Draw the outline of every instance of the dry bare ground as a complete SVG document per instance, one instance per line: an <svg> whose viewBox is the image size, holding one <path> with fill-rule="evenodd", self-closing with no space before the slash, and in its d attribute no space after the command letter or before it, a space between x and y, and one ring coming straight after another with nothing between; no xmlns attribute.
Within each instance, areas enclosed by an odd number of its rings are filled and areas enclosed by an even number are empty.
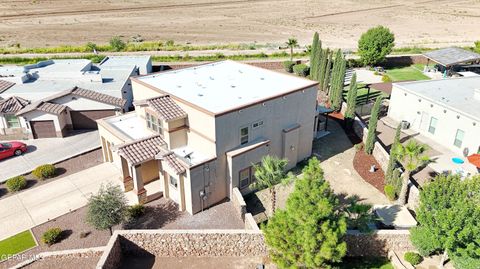
<svg viewBox="0 0 480 269"><path fill-rule="evenodd" d="M398 46L408 46L417 45L431 47L453 45L471 45L472 41L480 39L480 0L447 0L425 1L401 0L209 0L76 0L0 0L0 46L20 43L22 47L37 47L67 44L83 44L87 42L106 43L113 35L120 35L128 38L138 34L147 40L166 40L171 39L181 43L188 42L195 44L230 43L280 43L292 35L298 38L301 44L309 43L313 32L318 31L323 41L331 47L355 48L360 34L370 27L378 25L386 25L395 32Z"/></svg>

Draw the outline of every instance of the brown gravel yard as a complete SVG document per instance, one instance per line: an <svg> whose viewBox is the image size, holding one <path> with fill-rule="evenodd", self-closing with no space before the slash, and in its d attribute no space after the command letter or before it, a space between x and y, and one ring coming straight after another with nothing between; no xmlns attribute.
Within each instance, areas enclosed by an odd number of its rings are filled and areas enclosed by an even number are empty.
<svg viewBox="0 0 480 269"><path fill-rule="evenodd" d="M146 204L146 213L136 221L127 225L114 227L114 229L224 229L244 229L244 225L242 221L235 213L232 203L228 201L223 202L193 216L184 212L179 212L176 204L166 199L162 198ZM39 246L24 252L23 258L28 259L39 253L44 252L71 249L78 249L105 246L110 238L110 234L108 230L104 231L97 231L92 227L85 223L85 218L87 207L83 207L48 222L35 227L32 230L34 236L39 243ZM64 230L64 237L62 241L49 247L40 242L42 234L48 229L54 227L58 227ZM0 268L7 268L21 262L23 260L8 260L0 264ZM39 266L48 266L50 262L46 260L41 262ZM90 233L84 238L79 238L82 232ZM67 259L63 262L67 264L75 261ZM81 261L87 263L94 261L86 259ZM47 267L30 267L33 268L49 268ZM69 268L67 266L55 268Z"/></svg>
<svg viewBox="0 0 480 269"><path fill-rule="evenodd" d="M43 184L48 183L61 178L78 172L83 170L100 164L103 162L102 158L103 158L101 149L97 149L92 151L91 151L70 159L68 159L59 163L55 164L57 176L43 181L36 179L32 174L28 174L24 177L27 179L27 187L25 190L30 188L39 186ZM0 183L0 199L13 195L13 193L9 193L5 185L5 184Z"/></svg>
<svg viewBox="0 0 480 269"><path fill-rule="evenodd" d="M367 155L362 148L362 150L357 151L353 160L353 165L358 174L367 182L373 186L382 193L384 193L384 173L379 164L372 155ZM376 169L375 172L369 172L371 165L375 165Z"/></svg>

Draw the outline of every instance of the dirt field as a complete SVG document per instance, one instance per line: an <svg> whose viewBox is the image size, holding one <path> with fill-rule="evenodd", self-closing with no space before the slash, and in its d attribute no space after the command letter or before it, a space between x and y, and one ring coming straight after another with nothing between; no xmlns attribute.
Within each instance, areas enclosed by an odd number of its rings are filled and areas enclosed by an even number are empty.
<svg viewBox="0 0 480 269"><path fill-rule="evenodd" d="M230 43L281 43L291 36L297 37L301 44L309 44L313 31L319 31L322 41L332 47L355 48L357 40L362 32L371 27L382 24L391 28L396 36L398 46L418 45L431 47L455 44L460 45L471 45L474 40L480 39L480 0L447 0L425 1L400 0L242 0L78 0L0 0L0 47L18 43L23 47L36 47L66 44L83 44L87 42L106 43L111 36L119 35L129 38L138 34L146 40L173 40L180 43L189 42L193 44Z"/></svg>

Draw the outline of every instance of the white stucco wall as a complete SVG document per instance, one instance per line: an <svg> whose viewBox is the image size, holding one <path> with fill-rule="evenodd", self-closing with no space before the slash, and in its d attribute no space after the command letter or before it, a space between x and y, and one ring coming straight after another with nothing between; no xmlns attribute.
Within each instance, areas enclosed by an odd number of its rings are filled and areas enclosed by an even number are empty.
<svg viewBox="0 0 480 269"><path fill-rule="evenodd" d="M395 86L393 88L389 107L388 116L397 121L407 120L411 125L411 129L435 141L445 147L461 155L464 148L469 148L469 154L476 153L480 146L480 121L453 109L437 103L435 103ZM455 136L458 129L464 130L465 134L461 148L454 146ZM428 133L431 117L438 119L435 134Z"/></svg>
<svg viewBox="0 0 480 269"><path fill-rule="evenodd" d="M96 101L90 99L69 95L62 97L54 100L54 103L65 105L69 107L72 110L80 111L85 110L110 110L115 109L115 106Z"/></svg>
<svg viewBox="0 0 480 269"><path fill-rule="evenodd" d="M32 111L22 115L22 116L27 122L32 121L46 121L53 120L56 132L60 132L65 126L66 122L64 117L55 115L40 111ZM28 130L30 133L32 132L30 126L28 126Z"/></svg>

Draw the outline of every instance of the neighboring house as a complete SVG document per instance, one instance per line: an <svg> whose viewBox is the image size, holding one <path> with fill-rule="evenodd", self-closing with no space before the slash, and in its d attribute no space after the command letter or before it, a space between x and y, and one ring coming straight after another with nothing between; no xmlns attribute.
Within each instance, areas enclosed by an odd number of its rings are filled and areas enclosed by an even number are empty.
<svg viewBox="0 0 480 269"><path fill-rule="evenodd" d="M89 60L80 59L66 60L49 60L26 66L0 67L0 98L16 103L15 107L16 111L0 112L0 137L29 138L64 136L67 129L97 129L95 120L100 118L113 115L117 112L127 111L132 108L133 95L131 88L130 76L151 72L151 61L149 56L115 56L107 57L99 66L95 65ZM52 103L69 107L58 115L51 114L59 111L59 108L52 110L46 108L46 103ZM26 105L26 101L31 104L27 112L21 111ZM35 123L33 127L29 125L29 121L45 121L41 123ZM22 117L28 119L23 121ZM24 101L19 103L20 99Z"/></svg>
<svg viewBox="0 0 480 269"><path fill-rule="evenodd" d="M439 80L398 83L394 83L391 96L388 114L389 117L397 121L406 121L410 124L410 128L432 139L442 145L457 153L466 155L480 152L480 77L469 77L467 78L454 78Z"/></svg>
<svg viewBox="0 0 480 269"><path fill-rule="evenodd" d="M139 202L145 202L161 193L179 204L179 208L193 214L232 196L232 189L237 186L243 194L248 193L250 184L255 180L253 165L259 163L262 157L269 154L288 159L290 168L311 155L316 115L317 82L231 61L224 61L188 68L132 78L132 84L135 101L135 111L119 116L102 119L98 121L105 162L113 162L122 170L125 191L135 190Z"/></svg>

